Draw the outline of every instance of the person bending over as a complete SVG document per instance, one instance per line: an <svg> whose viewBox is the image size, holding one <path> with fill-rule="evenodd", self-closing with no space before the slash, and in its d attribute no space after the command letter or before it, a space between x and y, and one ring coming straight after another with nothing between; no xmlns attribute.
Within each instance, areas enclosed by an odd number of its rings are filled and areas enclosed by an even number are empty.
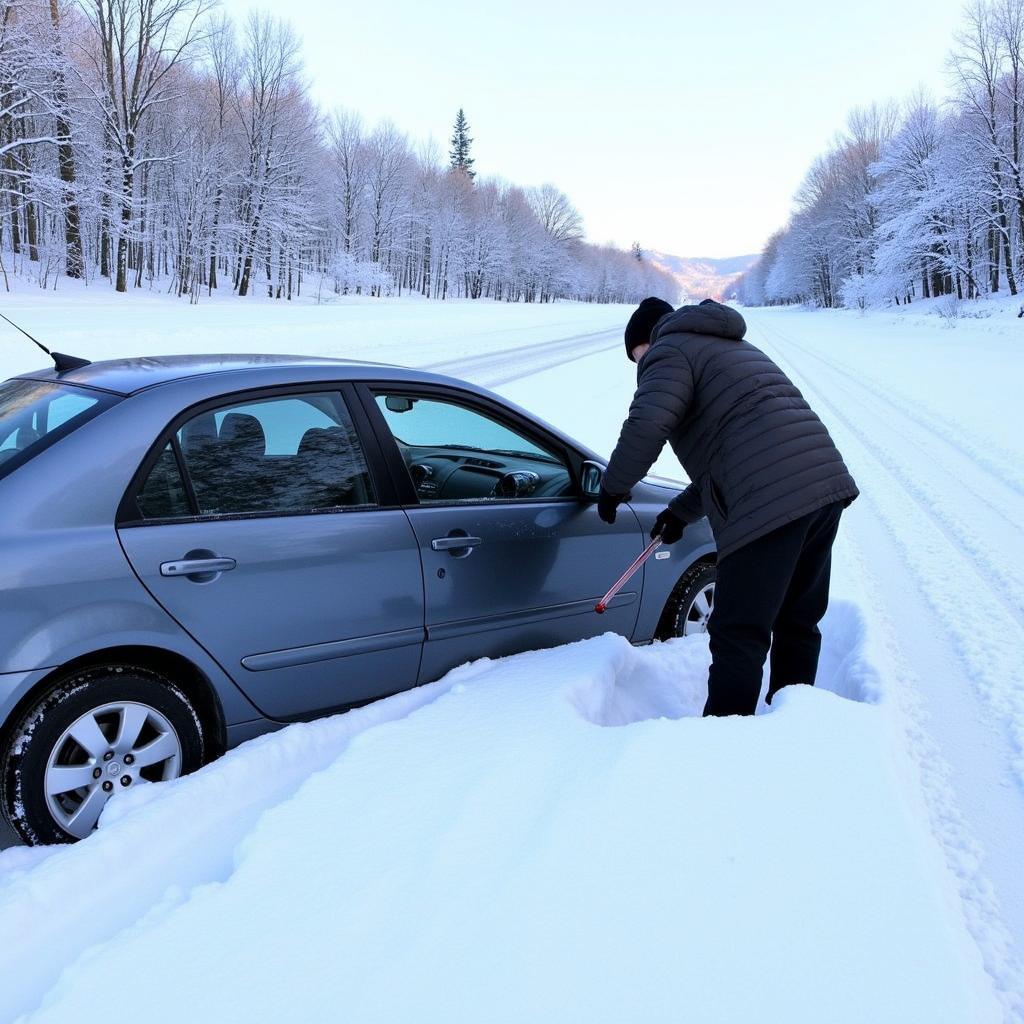
<svg viewBox="0 0 1024 1024"><path fill-rule="evenodd" d="M714 608L708 626L712 656L705 716L753 715L759 698L764 662L771 649L768 701L785 684L814 684L821 643L819 624L828 604L832 547L842 511L858 496L858 489L828 431L797 388L767 355L745 340L746 324L739 311L711 300L675 309L665 301L648 297L633 313L625 329L626 352L637 365L638 386L602 482L597 512L606 523L614 523L617 505L628 499L631 488L648 473L668 440L691 482L658 516L652 534L670 545L680 539L686 526L707 515L718 547Z"/></svg>

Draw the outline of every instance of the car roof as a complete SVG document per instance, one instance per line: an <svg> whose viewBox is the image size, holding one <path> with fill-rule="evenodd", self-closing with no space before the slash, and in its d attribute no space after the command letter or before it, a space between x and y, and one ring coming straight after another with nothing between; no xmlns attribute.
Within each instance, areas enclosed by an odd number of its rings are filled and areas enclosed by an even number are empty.
<svg viewBox="0 0 1024 1024"><path fill-rule="evenodd" d="M60 373L53 368L21 374L21 379L43 380L99 389L126 397L167 384L182 386L190 379L205 378L206 386L201 390L209 392L210 378L237 373L247 388L297 383L305 366L310 380L397 381L408 384L438 384L496 399L507 408L511 408L590 458L599 459L598 455L550 423L476 384L425 368L410 368L388 363L306 356L254 354L207 354L142 357L96 362ZM225 393L232 390L232 383L225 381Z"/></svg>
<svg viewBox="0 0 1024 1024"><path fill-rule="evenodd" d="M360 377L368 368L397 369L390 364L369 362L353 359L336 359L296 355L252 354L199 354L193 355L147 356L93 362L61 373L54 368L21 374L22 378L53 381L100 389L126 396L154 386L198 376L236 371L266 370L270 376L273 371L289 368L314 367L321 371L332 366L342 371L360 370Z"/></svg>

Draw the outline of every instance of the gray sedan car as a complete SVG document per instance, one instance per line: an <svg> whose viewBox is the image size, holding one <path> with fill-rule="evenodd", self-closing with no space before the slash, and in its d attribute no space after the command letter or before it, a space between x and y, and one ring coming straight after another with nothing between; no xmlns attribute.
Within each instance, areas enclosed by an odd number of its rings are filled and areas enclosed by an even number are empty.
<svg viewBox="0 0 1024 1024"><path fill-rule="evenodd" d="M435 679L460 663L579 640L612 630L638 643L703 630L713 598L714 547L706 521L688 529L682 542L659 552L599 617L593 604L644 546L648 529L676 488L665 480L640 483L611 528L599 521L593 502L603 469L597 456L556 429L483 389L452 378L390 366L285 356L199 356L119 360L27 374L0 384L0 779L3 813L26 843L80 840L93 829L107 799L124 790L191 772L232 746L286 723L344 710Z"/></svg>

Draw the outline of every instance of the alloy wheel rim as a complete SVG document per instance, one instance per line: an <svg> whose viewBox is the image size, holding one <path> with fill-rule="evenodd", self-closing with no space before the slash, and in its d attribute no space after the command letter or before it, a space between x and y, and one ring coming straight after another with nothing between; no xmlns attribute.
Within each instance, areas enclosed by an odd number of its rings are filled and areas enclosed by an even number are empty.
<svg viewBox="0 0 1024 1024"><path fill-rule="evenodd" d="M715 583L712 581L703 587L695 596L686 610L682 620L682 635L686 636L706 633L709 620L714 608L714 601Z"/></svg>
<svg viewBox="0 0 1024 1024"><path fill-rule="evenodd" d="M44 791L47 807L54 820L63 830L77 839L82 839L92 831L105 805L112 796L144 784L176 778L181 774L182 752L180 739L167 717L153 707L137 702L124 701L104 704L80 716L63 732L50 751L44 779Z"/></svg>

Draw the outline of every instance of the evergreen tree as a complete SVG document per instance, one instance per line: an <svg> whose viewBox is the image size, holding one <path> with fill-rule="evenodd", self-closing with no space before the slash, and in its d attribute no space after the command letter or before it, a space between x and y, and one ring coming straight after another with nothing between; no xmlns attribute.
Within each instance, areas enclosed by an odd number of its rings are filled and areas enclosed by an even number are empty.
<svg viewBox="0 0 1024 1024"><path fill-rule="evenodd" d="M470 149L473 139L468 134L469 126L461 106L457 114L451 139L450 159L452 168L464 171L470 179L474 178L476 173L473 168L474 160L470 155Z"/></svg>

